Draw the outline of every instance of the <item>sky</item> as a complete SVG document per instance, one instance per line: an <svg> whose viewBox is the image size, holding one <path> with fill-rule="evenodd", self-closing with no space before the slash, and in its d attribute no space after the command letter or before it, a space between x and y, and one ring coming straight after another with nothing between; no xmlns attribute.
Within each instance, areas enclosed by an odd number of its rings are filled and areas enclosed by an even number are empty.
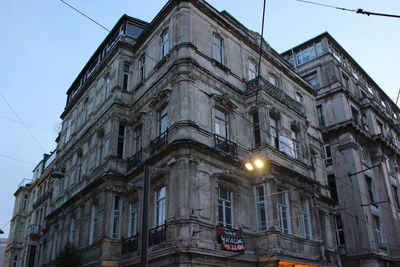
<svg viewBox="0 0 400 267"><path fill-rule="evenodd" d="M25 178L31 179L33 170L45 154L55 149L55 141L61 125L60 115L64 108L66 100L66 91L108 32L58 0L25 1L21 0L0 0L0 148L0 228L6 233L0 237L7 237L14 204L14 193L21 181ZM395 102L400 86L400 76L398 72L400 59L400 19L374 16L368 16L310 4L294 0L267 0L264 38L277 52L283 52L327 30L364 69L387 94ZM150 22L165 4L166 0L141 1L137 0L65 0L70 4L109 29L111 29L120 17L125 14ZM230 0L208 0L219 11L226 10L250 30L261 32L261 24L263 0L234 1ZM400 0L314 0L319 3L352 9L362 8L367 11L400 15Z"/></svg>

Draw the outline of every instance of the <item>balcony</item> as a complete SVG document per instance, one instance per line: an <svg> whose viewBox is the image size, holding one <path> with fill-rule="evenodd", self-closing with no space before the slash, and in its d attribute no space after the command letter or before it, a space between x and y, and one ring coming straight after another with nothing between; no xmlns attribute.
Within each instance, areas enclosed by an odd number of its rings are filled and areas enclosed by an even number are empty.
<svg viewBox="0 0 400 267"><path fill-rule="evenodd" d="M168 131L169 130L165 131L156 138L150 142L150 154L153 155L162 151L167 144L168 142Z"/></svg>
<svg viewBox="0 0 400 267"><path fill-rule="evenodd" d="M237 144L221 136L214 134L214 138L215 148L219 151L224 153L234 158L237 158Z"/></svg>
<svg viewBox="0 0 400 267"><path fill-rule="evenodd" d="M138 166L139 164L142 160L142 150L141 150L137 152L128 159L128 172Z"/></svg>
<svg viewBox="0 0 400 267"><path fill-rule="evenodd" d="M248 81L246 85L247 87L247 91L249 92L257 90L257 85L269 95L286 106L290 109L302 116L306 115L305 114L305 110L302 104L297 101L284 92L284 91L271 83L260 76L259 77L252 80ZM259 78L259 83L258 81Z"/></svg>
<svg viewBox="0 0 400 267"><path fill-rule="evenodd" d="M40 226L38 225L30 225L27 230L27 237L28 235L29 239L36 240L39 238L39 234Z"/></svg>
<svg viewBox="0 0 400 267"><path fill-rule="evenodd" d="M149 246L155 245L163 242L166 241L166 224L164 224L149 230Z"/></svg>
<svg viewBox="0 0 400 267"><path fill-rule="evenodd" d="M133 236L125 239L122 239L122 242L121 253L124 254L132 252L137 251L138 247L139 233L135 233L137 234Z"/></svg>

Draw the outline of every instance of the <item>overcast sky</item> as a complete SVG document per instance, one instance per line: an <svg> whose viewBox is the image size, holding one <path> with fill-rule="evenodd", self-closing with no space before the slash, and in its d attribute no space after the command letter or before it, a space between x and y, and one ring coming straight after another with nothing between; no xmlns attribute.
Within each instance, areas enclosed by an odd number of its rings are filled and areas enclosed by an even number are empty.
<svg viewBox="0 0 400 267"><path fill-rule="evenodd" d="M43 154L53 150L61 122L59 117L64 107L66 99L65 93L84 65L107 34L105 30L87 19L58 0L23 1L19 0L0 0L0 126L0 229L5 230L7 236L14 203L14 193L22 179L32 177L32 170L42 158ZM276 51L282 52L327 30L352 56L395 102L400 85L400 76L398 72L400 59L400 19L360 15L350 12L303 3L295 0L267 0L265 38ZM167 1L155 0L148 1L130 0L65 0L109 29L125 14L150 22ZM220 11L226 10L248 28L257 32L261 32L262 0L233 1L229 0L211 0L207 1ZM314 0L321 3L352 9L361 8L368 11L395 14L400 14L400 0Z"/></svg>

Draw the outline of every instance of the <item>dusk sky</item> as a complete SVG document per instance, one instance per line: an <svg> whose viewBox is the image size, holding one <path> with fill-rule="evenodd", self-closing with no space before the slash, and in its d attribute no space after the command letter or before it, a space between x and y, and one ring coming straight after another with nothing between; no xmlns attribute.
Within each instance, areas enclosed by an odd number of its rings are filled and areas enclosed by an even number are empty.
<svg viewBox="0 0 400 267"><path fill-rule="evenodd" d="M2 237L8 236L10 220L14 203L14 194L19 183L25 178L31 179L33 170L44 154L54 150L56 145L55 141L61 125L60 115L63 111L66 99L66 91L108 32L58 0L23 1L19 0L0 0L0 27L1 31L0 46L0 120L1 124L0 139L0 227L5 233ZM282 52L323 32L328 31L382 88L394 102L400 87L399 63L400 59L400 19L384 17L362 15L337 9L319 6L294 0L267 0L265 31L264 37L275 50ZM125 14L150 22L167 1L156 0L148 1L118 0L114 1L100 0L65 0L70 4L100 23L110 30L120 17ZM226 10L250 30L261 32L262 0L235 1L229 0L211 0L207 1L219 11ZM367 11L400 15L400 0L315 0L315 2L351 9L361 8Z"/></svg>

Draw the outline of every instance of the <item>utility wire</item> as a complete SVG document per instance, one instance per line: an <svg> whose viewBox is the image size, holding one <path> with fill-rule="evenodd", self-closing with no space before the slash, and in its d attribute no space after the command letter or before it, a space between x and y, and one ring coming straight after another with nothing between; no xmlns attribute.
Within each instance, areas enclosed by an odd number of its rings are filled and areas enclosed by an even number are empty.
<svg viewBox="0 0 400 267"><path fill-rule="evenodd" d="M54 134L54 132L41 128L38 127L33 125L26 124L26 126L30 127L30 128L39 130L45 132L49 133ZM21 124L24 124L20 122L21 121L15 120L6 116L4 116L0 115L0 118L13 122Z"/></svg>
<svg viewBox="0 0 400 267"><path fill-rule="evenodd" d="M381 13L366 11L362 9L350 9L336 6L324 4L316 2L304 0L294 0L296 1L305 3L310 4L332 8L344 11L354 12L357 14L361 14L369 16L372 15L378 16L382 16L396 18L400 18L400 15L396 15L390 14Z"/></svg>
<svg viewBox="0 0 400 267"><path fill-rule="evenodd" d="M9 159L16 161L17 161L28 164L35 165L35 163L34 163L20 159L12 157L2 154L0 154L0 158L1 157Z"/></svg>
<svg viewBox="0 0 400 267"><path fill-rule="evenodd" d="M109 32L110 32L110 30L98 22L91 18L87 15L82 12L65 1L63 0L59 0L63 3L80 14L93 22L102 28Z"/></svg>
<svg viewBox="0 0 400 267"><path fill-rule="evenodd" d="M5 97L1 94L0 95L8 106L17 118L19 121L24 127L28 133L36 143L42 150L44 153L45 151L45 149L43 147L32 133L27 126L22 120L13 108L8 102Z"/></svg>

